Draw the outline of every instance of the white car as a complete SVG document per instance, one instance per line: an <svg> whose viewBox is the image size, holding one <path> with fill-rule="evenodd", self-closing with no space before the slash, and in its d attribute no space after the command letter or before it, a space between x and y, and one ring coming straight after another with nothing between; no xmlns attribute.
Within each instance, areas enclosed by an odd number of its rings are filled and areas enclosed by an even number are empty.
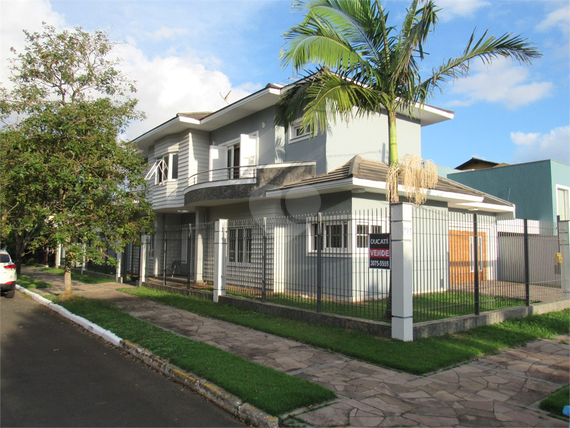
<svg viewBox="0 0 570 428"><path fill-rule="evenodd" d="M4 250L0 250L0 288L1 294L5 294L7 298L13 298L15 294L15 287L17 279L16 266L13 262L9 254Z"/></svg>

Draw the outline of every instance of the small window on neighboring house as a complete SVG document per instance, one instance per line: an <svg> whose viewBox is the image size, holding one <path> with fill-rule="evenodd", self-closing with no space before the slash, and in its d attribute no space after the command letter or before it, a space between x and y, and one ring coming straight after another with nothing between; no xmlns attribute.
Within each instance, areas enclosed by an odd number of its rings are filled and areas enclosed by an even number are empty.
<svg viewBox="0 0 570 428"><path fill-rule="evenodd" d="M565 221L570 220L570 196L569 198L570 189L557 187L557 214L560 218L561 221Z"/></svg>

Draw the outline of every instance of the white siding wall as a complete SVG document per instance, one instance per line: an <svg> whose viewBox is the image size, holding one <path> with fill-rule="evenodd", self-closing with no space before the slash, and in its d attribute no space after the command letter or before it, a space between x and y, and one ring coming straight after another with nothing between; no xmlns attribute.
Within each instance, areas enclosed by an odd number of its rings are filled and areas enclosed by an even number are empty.
<svg viewBox="0 0 570 428"><path fill-rule="evenodd" d="M188 168L188 150L189 140L187 132L181 134L171 135L157 141L154 147L153 157L149 157L149 161L153 162L158 158L162 157L170 153L178 153L179 164L178 169L178 179L156 185L153 177L150 182L150 192L152 196L153 209L158 210L168 208L176 208L184 205L184 190L187 186Z"/></svg>
<svg viewBox="0 0 570 428"><path fill-rule="evenodd" d="M208 174L206 174L209 168L209 134L205 132L196 131L192 131L189 135L187 156L188 162L188 177L191 181L187 185L197 184L208 180ZM195 177L192 176L198 173L203 173Z"/></svg>

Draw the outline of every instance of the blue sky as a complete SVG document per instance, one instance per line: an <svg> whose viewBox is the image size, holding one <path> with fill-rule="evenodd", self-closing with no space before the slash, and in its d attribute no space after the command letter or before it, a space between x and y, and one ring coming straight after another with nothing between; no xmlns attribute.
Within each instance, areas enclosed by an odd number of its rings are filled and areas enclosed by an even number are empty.
<svg viewBox="0 0 570 428"><path fill-rule="evenodd" d="M86 30L107 29L110 39L124 42L116 52L123 58L123 71L137 82L140 107L148 116L144 122L130 125L128 136L132 138L174 116L176 112L209 111L225 106L222 95L234 101L270 83L288 83L293 76L292 69L280 67L279 52L284 43L283 34L304 16L292 9L290 0L107 0L0 0L0 83L8 87L5 68L10 46L21 49L23 45L23 29L38 30L43 20L60 28L81 27ZM507 32L521 35L538 46L544 56L529 67L501 59L488 68L479 62L472 63L470 76L445 86L443 93L436 93L429 104L456 112L453 120L426 127L422 130L422 156L441 165L454 167L473 157L499 162L516 163L552 158L570 165L570 3L566 0L438 0L441 20L426 47L430 55L424 66L425 74L447 58L461 54L474 28L479 36L487 29L497 37ZM409 0L383 1L393 24L399 26Z"/></svg>

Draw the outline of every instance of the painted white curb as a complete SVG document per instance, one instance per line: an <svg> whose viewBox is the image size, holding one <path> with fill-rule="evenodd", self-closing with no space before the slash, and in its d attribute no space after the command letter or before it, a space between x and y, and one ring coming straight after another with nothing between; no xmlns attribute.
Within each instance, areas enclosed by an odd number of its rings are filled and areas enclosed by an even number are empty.
<svg viewBox="0 0 570 428"><path fill-rule="evenodd" d="M16 284L17 290L29 296L38 302L63 316L81 326L92 333L101 337L116 346L121 348L122 339L117 336L113 333L93 323L82 317L76 315L59 305L55 304L42 296Z"/></svg>

